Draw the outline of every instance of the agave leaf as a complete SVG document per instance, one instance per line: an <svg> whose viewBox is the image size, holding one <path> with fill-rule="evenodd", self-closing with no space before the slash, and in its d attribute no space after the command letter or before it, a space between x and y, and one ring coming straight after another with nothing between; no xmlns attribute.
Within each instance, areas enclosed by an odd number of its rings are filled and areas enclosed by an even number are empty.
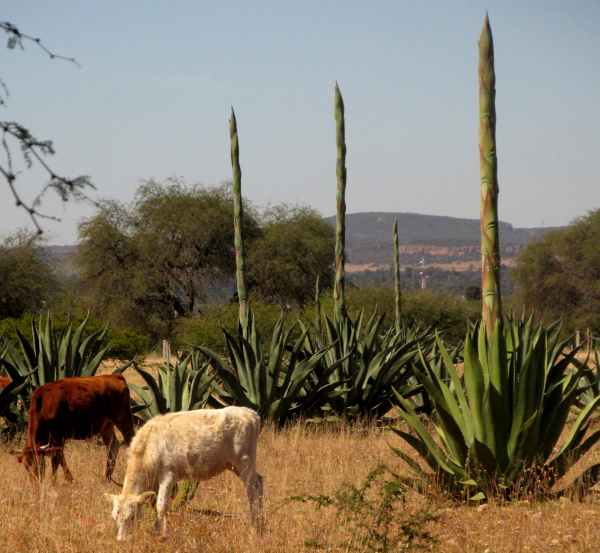
<svg viewBox="0 0 600 553"><path fill-rule="evenodd" d="M12 344L7 343L4 351L0 357L0 364L6 371L11 380L16 381L24 377L28 374L33 375L36 370L35 368L28 372L28 368L24 363L22 359ZM14 362L13 363L9 363L9 359Z"/></svg>
<svg viewBox="0 0 600 553"><path fill-rule="evenodd" d="M104 348L83 367L80 375L85 377L90 376L94 376L103 360L110 349L111 345L110 344Z"/></svg>
<svg viewBox="0 0 600 553"><path fill-rule="evenodd" d="M147 394L148 387L143 388L137 385L132 383L128 383L129 388L135 392L148 407L154 402L150 395Z"/></svg>
<svg viewBox="0 0 600 553"><path fill-rule="evenodd" d="M79 366L73 365L78 375L82 372L84 365L90 357L94 356L98 348L105 333L103 330L98 330L87 337L83 342L79 348L79 353L77 361Z"/></svg>
<svg viewBox="0 0 600 553"><path fill-rule="evenodd" d="M201 353L210 360L212 366L225 386L228 392L236 401L238 405L248 407L256 410L258 406L252 403L248 398L248 392L226 364L218 355L207 348L200 346L195 346Z"/></svg>
<svg viewBox="0 0 600 553"><path fill-rule="evenodd" d="M394 447L388 442L387 442L390 448L407 464L415 475L420 479L424 479L427 475L416 461L406 454L399 449Z"/></svg>
<svg viewBox="0 0 600 553"><path fill-rule="evenodd" d="M27 372L37 368L39 364L37 354L34 349L29 343L23 334L15 327L14 329L17 335L21 349L24 355L24 360L27 365L27 369L22 372ZM12 344L8 343L7 344L9 351L15 360L21 358ZM37 329L36 331L32 320L32 327L35 331L32 342L36 345ZM16 353L16 356L12 353Z"/></svg>
<svg viewBox="0 0 600 553"><path fill-rule="evenodd" d="M482 366L470 336L471 335L467 335L464 348L464 383L467 396L469 400L474 436L481 441L485 441L485 428L483 418L483 405L485 393L485 381Z"/></svg>
<svg viewBox="0 0 600 553"><path fill-rule="evenodd" d="M58 356L58 377L59 379L73 376L73 370L71 362L71 357L70 353L72 344L71 339L71 326L69 322L64 328L59 339Z"/></svg>
<svg viewBox="0 0 600 553"><path fill-rule="evenodd" d="M518 437L525 422L530 419L533 413L542 414L542 403L544 396L546 369L545 363L546 357L546 350L544 342L540 340L533 348L529 350L524 361L520 374L520 378L517 385L513 407L513 418L511 431L509 439L508 448L509 453L517 448Z"/></svg>
<svg viewBox="0 0 600 553"><path fill-rule="evenodd" d="M152 376L146 371L140 368L134 364L133 367L136 372L142 377L148 388L148 390L155 405L158 413L163 413L167 412L167 407L166 402L161 393L156 382Z"/></svg>
<svg viewBox="0 0 600 553"><path fill-rule="evenodd" d="M396 409L398 415L402 417L420 437L420 441L430 454L434 457L436 461L442 469L451 474L455 474L455 471L451 468L448 457L439 447L421 422L408 402L396 391L395 392L397 399L404 410ZM459 466L454 463L451 463L456 467ZM394 432L398 433L394 428Z"/></svg>
<svg viewBox="0 0 600 553"><path fill-rule="evenodd" d="M577 386L570 389L567 393L563 395L561 400L555 410L551 420L547 423L547 427L540 448L540 453L544 459L548 458L555 446L567 422L569 414L577 393ZM585 411L587 414L591 411ZM569 439L565 442L568 443Z"/></svg>
<svg viewBox="0 0 600 553"><path fill-rule="evenodd" d="M491 477L496 471L498 465L496 457L491 449L484 443L480 441L475 436L472 447L469 451L468 458L473 469L478 473L482 472Z"/></svg>
<svg viewBox="0 0 600 553"><path fill-rule="evenodd" d="M420 382L426 389L433 401L436 408L437 418L442 428L448 444L448 449L459 463L464 464L467 458L469 446L465 440L466 428L463 415L455 399L444 384L438 381L435 386L431 379L427 377L424 373L415 368L414 372Z"/></svg>
<svg viewBox="0 0 600 553"><path fill-rule="evenodd" d="M446 370L450 375L458 401L460 406L460 410L463 414L464 426L463 433L466 443L472 444L474 436L474 422L470 407L464 392L462 384L457 372L453 361L440 339L437 329L435 333L436 339Z"/></svg>
<svg viewBox="0 0 600 553"><path fill-rule="evenodd" d="M288 369L285 373L282 385L282 389L284 392L288 389L292 374L297 362L298 356L307 337L309 329L300 323L302 330L300 337L296 341L292 348L289 360ZM311 347L306 353L311 356L315 353ZM325 350L329 351L329 346ZM287 338L284 342L287 343Z"/></svg>
<svg viewBox="0 0 600 553"><path fill-rule="evenodd" d="M272 337L267 367L267 377L265 395L269 402L274 400L276 396L282 367L285 350L291 332L295 325L293 325L287 332L283 333L283 314L282 314L275 327Z"/></svg>
<svg viewBox="0 0 600 553"><path fill-rule="evenodd" d="M557 454L557 458L564 454L567 454L572 449L572 445L582 427L587 421L598 405L600 401L600 396L598 396L585 407L580 414L573 425L565 442Z"/></svg>
<svg viewBox="0 0 600 553"><path fill-rule="evenodd" d="M246 372L249 386L248 392L252 401L259 405L258 398L260 394L259 384L260 372L256 370L258 365L262 366L263 362L261 351L256 350L253 343L256 343L255 337L250 336L252 342L244 338L242 334L238 332L238 339L243 358L243 365L235 368L242 372Z"/></svg>
<svg viewBox="0 0 600 553"><path fill-rule="evenodd" d="M548 468L551 473L556 475L556 480L562 478L567 471L600 440L600 429L588 437L582 444L575 448L568 450L570 451L557 456L548 464Z"/></svg>
<svg viewBox="0 0 600 553"><path fill-rule="evenodd" d="M518 474L517 469L520 470L520 466L530 466L535 456L539 451L539 441L540 419L541 421L540 411L536 411L522 426L518 434L518 436L512 451L509 450L509 456L513 469L514 474L509 472L508 467L504 467L508 475L506 481L512 483L512 479Z"/></svg>
<svg viewBox="0 0 600 553"><path fill-rule="evenodd" d="M170 412L176 412L181 410L181 390L183 382L181 381L179 372L176 367L171 366L170 360L167 360L167 380L169 388L168 387L169 408Z"/></svg>

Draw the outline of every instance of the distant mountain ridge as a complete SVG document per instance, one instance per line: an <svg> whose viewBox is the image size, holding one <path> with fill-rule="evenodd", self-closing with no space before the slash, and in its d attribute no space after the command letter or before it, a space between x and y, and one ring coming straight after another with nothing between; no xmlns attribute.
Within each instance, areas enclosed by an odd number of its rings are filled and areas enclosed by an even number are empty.
<svg viewBox="0 0 600 553"><path fill-rule="evenodd" d="M445 216L425 215L410 213L371 212L346 214L346 247L349 259L348 271L391 267L393 260L393 220L398 217L398 236L400 247L400 265L405 266L417 266L421 255L421 248L425 248L429 263L452 266L453 270L472 270L481 260L480 246L481 242L480 219L464 219ZM510 223L499 222L501 257L509 265L527 243L558 227L530 228L515 228ZM324 218L335 227L335 216Z"/></svg>
<svg viewBox="0 0 600 553"><path fill-rule="evenodd" d="M393 242L392 228L395 216L398 218L398 229L399 243L407 245L457 246L480 245L481 236L479 219L467 219L444 216L424 215L412 213L362 212L346 215L346 241L372 241ZM501 245L517 245L524 246L532 240L557 227L531 228L514 228L512 224L500 221L499 228ZM324 218L334 226L336 216Z"/></svg>
<svg viewBox="0 0 600 553"><path fill-rule="evenodd" d="M422 256L422 251L424 247L428 266L437 266L456 271L480 270L481 257L480 248L480 221L476 219L464 219L445 216L425 215L411 213L362 212L346 214L346 248L349 260L347 268L348 272L381 268L390 268L393 262L393 218L398 217L398 224L400 263L402 267L417 267ZM526 244L548 232L560 227L528 228L514 228L510 223L500 222L499 226L502 264L510 265L514 263L514 259ZM57 266L67 274L75 272L70 257L76 246L49 246ZM335 216L324 218L335 227Z"/></svg>

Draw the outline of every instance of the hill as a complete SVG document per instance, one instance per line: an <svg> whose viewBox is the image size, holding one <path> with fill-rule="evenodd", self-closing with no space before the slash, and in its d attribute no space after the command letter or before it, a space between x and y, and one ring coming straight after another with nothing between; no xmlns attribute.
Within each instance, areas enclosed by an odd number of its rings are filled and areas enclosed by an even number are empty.
<svg viewBox="0 0 600 553"><path fill-rule="evenodd" d="M480 220L468 219L410 213L364 212L346 215L346 246L347 258L346 269L350 282L359 286L365 284L390 285L394 282L393 267L393 220L398 216L399 244L399 258L402 271L402 288L420 288L422 273L421 260L425 259L425 272L427 276L427 287L433 290L463 294L467 286L481 283ZM525 245L534 239L555 228L515 228L509 223L501 222L499 226L503 272L503 293L510 294L513 288L508 269L514 265L515 258ZM69 257L76 246L50 246L50 250L56 266L63 279L71 276L76 272ZM335 217L326 217L326 221L335 227Z"/></svg>
<svg viewBox="0 0 600 553"><path fill-rule="evenodd" d="M454 265L454 270L470 270L480 262L480 221L476 219L465 219L443 216L425 215L410 213L365 212L346 215L346 245L349 261L349 272L367 269L388 268L393 261L393 218L398 217L398 235L400 247L400 263L404 266L417 266L424 252L427 257L429 265L443 264ZM510 223L500 222L499 227L501 247L501 258L509 263L527 243L554 228L515 228ZM327 221L334 226L336 217L327 217Z"/></svg>

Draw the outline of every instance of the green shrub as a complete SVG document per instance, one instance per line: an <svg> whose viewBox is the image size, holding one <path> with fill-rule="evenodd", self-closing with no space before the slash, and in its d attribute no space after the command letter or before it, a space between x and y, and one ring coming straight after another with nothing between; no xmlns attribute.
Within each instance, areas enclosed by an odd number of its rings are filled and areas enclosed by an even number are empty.
<svg viewBox="0 0 600 553"><path fill-rule="evenodd" d="M201 346L212 350L220 355L228 356L226 340L221 327L233 334L237 333L239 313L238 303L230 303L221 306L215 305L206 308L204 313L190 318L181 318L177 323L174 335L171 342L172 350L185 349L190 346ZM272 336L282 312L279 306L259 301L252 301L252 307L258 332L262 336ZM283 313L285 327L290 327L301 315L299 311L292 311ZM300 330L296 328L290 337L297 338L300 334Z"/></svg>
<svg viewBox="0 0 600 553"><path fill-rule="evenodd" d="M358 487L350 483L344 483L331 496L323 494L303 494L292 496L291 500L304 503L313 502L317 509L332 507L336 509L336 513L339 523L348 527L352 537L351 543L322 543L311 537L305 541L305 546L326 550L348 550L383 553L408 549L430 550L437 540L427 528L427 523L437 518L426 508L410 514L405 513L407 486L384 465L380 464L368 474L364 482Z"/></svg>
<svg viewBox="0 0 600 553"><path fill-rule="evenodd" d="M104 339L112 345L105 358L112 359L128 360L148 353L152 344L148 337L139 334L130 329L120 330L108 327ZM69 322L75 327L79 327L87 317L87 323L82 335L83 339L104 328L107 324L94 315L81 312L69 314L65 312L51 313L56 332L60 334ZM19 343L18 330L30 343L33 339L31 323L32 314L27 314L17 319L7 318L0 321L0 334L13 343Z"/></svg>
<svg viewBox="0 0 600 553"><path fill-rule="evenodd" d="M467 321L475 321L480 315L481 303L476 304L449 294L441 294L427 291L402 292L402 320L411 323L418 323L421 328L435 327L442 335L444 341L457 346L464 338L467 328ZM386 330L394 324L395 302L395 294L392 288L369 286L365 287L349 289L347 293L347 310L349 314L357 313L364 307L364 315L368 320L375 311L387 314L382 329ZM307 308L307 316L315 311ZM324 305L325 312L328 307Z"/></svg>

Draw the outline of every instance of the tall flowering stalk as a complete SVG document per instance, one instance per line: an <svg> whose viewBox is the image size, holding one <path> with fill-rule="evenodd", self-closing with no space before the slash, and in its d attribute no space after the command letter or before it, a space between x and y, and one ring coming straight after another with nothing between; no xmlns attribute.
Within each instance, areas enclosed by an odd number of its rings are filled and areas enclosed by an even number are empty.
<svg viewBox="0 0 600 553"><path fill-rule="evenodd" d="M321 310L320 291L320 279L318 275L317 277L315 287L315 325L318 331L321 333L323 329L322 326Z"/></svg>
<svg viewBox="0 0 600 553"><path fill-rule="evenodd" d="M480 117L479 134L481 193L480 209L482 244L482 294L483 302L482 316L487 336L491 337L497 323L502 324L500 277L500 261L498 226L498 197L499 191L497 177L496 136L495 83L493 40L487 13L479 41L479 60L478 64L479 84L479 105Z"/></svg>
<svg viewBox="0 0 600 553"><path fill-rule="evenodd" d="M243 220L243 210L241 190L241 170L239 162L239 148L236 119L233 106L231 110L230 127L231 151L231 159L233 175L234 215L234 226L235 236L234 240L236 257L236 271L237 287L239 302L239 322L243 330L247 328L249 310L249 306L245 272L245 264L243 244L242 224Z"/></svg>
<svg viewBox="0 0 600 553"><path fill-rule="evenodd" d="M336 130L337 156L336 170L337 180L337 190L336 194L337 206L336 229L335 258L335 279L334 290L335 316L336 320L341 321L344 317L346 313L345 294L345 215L346 207L345 203L346 173L345 159L346 155L344 109L344 103L338 86L336 82L335 91L335 108Z"/></svg>
<svg viewBox="0 0 600 553"><path fill-rule="evenodd" d="M394 258L395 280L395 298L396 320L396 325L398 329L400 328L401 318L401 297L400 280L399 257L398 228L398 220L396 216L393 224L394 244Z"/></svg>

